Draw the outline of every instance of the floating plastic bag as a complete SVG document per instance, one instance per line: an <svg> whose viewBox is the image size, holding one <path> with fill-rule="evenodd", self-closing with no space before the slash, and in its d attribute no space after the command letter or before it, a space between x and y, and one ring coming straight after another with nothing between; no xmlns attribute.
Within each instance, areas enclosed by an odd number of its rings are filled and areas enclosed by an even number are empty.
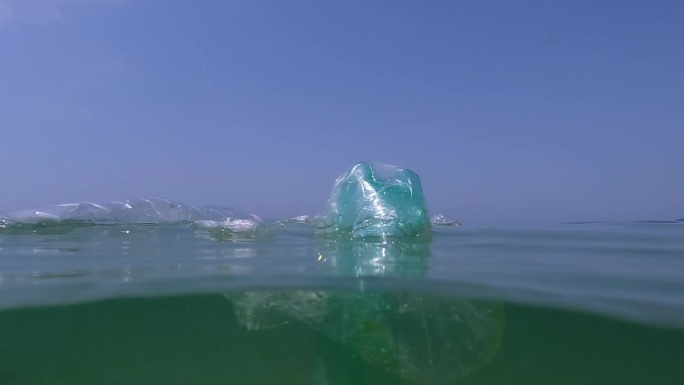
<svg viewBox="0 0 684 385"><path fill-rule="evenodd" d="M420 180L417 174L410 170L380 163L361 162L355 165L336 180L325 211L317 217L315 223L320 234L349 234L353 238L392 238L401 239L414 238L429 234L431 226Z"/></svg>

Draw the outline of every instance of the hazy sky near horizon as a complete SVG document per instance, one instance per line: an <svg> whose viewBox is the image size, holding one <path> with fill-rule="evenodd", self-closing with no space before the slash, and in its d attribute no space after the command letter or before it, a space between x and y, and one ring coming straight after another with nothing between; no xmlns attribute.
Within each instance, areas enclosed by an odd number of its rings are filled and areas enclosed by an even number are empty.
<svg viewBox="0 0 684 385"><path fill-rule="evenodd" d="M468 223L522 223L597 220L666 219L684 218L684 6L681 1L360 1L0 0L0 211L75 201L105 201L157 195L197 204L226 204L271 218L315 213L323 208L335 177L358 160L375 160L412 169L421 176L431 210Z"/></svg>

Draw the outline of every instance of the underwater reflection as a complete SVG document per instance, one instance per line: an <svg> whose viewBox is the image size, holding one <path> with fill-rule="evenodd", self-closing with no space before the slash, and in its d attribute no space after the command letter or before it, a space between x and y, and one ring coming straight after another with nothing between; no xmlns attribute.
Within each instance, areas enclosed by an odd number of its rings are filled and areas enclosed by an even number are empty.
<svg viewBox="0 0 684 385"><path fill-rule="evenodd" d="M270 291L266 290L225 294L232 301L238 322L250 331L255 332L277 328L293 322L304 322L321 336L319 344L319 356L311 381L314 385L374 383L369 377L369 368L401 381L430 384L452 383L485 366L496 356L500 348L505 323L503 305L489 302L478 302L402 291L395 292L315 290ZM388 243L323 241L320 245L320 258L342 276L355 276L360 282L372 276L417 278L425 274L429 252L429 243Z"/></svg>
<svg viewBox="0 0 684 385"><path fill-rule="evenodd" d="M430 244L426 242L393 242L388 243L378 242L319 239L318 248L319 261L328 264L335 275L342 276L368 277L377 276L413 278L419 278L423 276L427 268L427 259L430 254Z"/></svg>

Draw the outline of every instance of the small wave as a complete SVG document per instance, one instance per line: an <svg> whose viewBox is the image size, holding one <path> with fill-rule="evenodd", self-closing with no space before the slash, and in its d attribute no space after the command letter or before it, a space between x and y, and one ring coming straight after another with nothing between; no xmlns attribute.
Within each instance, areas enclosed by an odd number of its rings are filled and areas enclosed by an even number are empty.
<svg viewBox="0 0 684 385"><path fill-rule="evenodd" d="M442 214L437 214L431 218L431 222L433 226L461 226L461 223L459 221L451 219L446 217Z"/></svg>

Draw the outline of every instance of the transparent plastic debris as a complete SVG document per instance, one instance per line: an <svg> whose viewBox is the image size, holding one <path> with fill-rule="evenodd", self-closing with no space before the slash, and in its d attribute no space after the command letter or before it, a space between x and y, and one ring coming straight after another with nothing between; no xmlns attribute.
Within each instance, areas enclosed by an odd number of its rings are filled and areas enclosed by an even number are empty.
<svg viewBox="0 0 684 385"><path fill-rule="evenodd" d="M311 216L307 215L300 215L298 216L285 218L283 219L278 219L274 221L275 224L286 227L292 225L304 225L307 227L311 226L313 220Z"/></svg>
<svg viewBox="0 0 684 385"><path fill-rule="evenodd" d="M32 210L22 210L9 213L0 218L0 228L9 228L25 226L48 226L56 224L91 224L95 225L100 224L106 225L117 224L154 224L193 223L199 228L224 228L234 231L246 231L251 230L258 226L262 219L257 216L242 213L229 208L210 206L201 207L163 198L141 198L131 200L102 203L87 202L59 204Z"/></svg>
<svg viewBox="0 0 684 385"><path fill-rule="evenodd" d="M258 291L226 294L233 304L238 321L252 332L271 329L293 322L303 322L346 349L370 365L402 379L420 383L439 384L451 383L468 375L487 365L497 354L501 344L505 322L502 304L478 302L414 293L400 293L384 292L358 293L315 290L287 291ZM324 362L324 366L337 364L334 362Z"/></svg>
<svg viewBox="0 0 684 385"><path fill-rule="evenodd" d="M276 328L295 322L305 323L326 338L335 342L368 364L402 379L419 383L440 384L452 383L485 366L497 355L501 344L505 322L503 306L498 303L469 301L419 293L371 291L364 289L364 280L370 277L389 276L413 279L422 277L427 269L426 258L429 254L429 242L411 242L386 243L355 240L324 240L320 241L319 260L340 276L359 276L359 291L321 290L306 290L276 291L265 290L229 293L224 294L232 303L238 321L248 330L254 332ZM341 364L329 356L323 363L323 368ZM314 373L320 384L331 384L322 375Z"/></svg>
<svg viewBox="0 0 684 385"><path fill-rule="evenodd" d="M461 223L459 221L448 218L446 218L443 214L440 214L433 216L431 220L433 226L461 226Z"/></svg>
<svg viewBox="0 0 684 385"><path fill-rule="evenodd" d="M322 214L316 217L315 224L319 234L348 234L353 238L392 238L403 239L419 237L430 233L431 226L420 180L417 174L410 170L380 163L361 162L355 165L336 180L325 210Z"/></svg>
<svg viewBox="0 0 684 385"><path fill-rule="evenodd" d="M288 221L295 223L310 223L312 219L311 220L311 216L307 215L302 215L294 217L288 219Z"/></svg>
<svg viewBox="0 0 684 385"><path fill-rule="evenodd" d="M226 298L232 301L239 321L247 330L251 331L272 329L286 325L299 320L304 320L310 324L317 322L323 319L325 315L325 307L320 305L329 295L324 291L295 290L297 291L253 291L225 294Z"/></svg>
<svg viewBox="0 0 684 385"><path fill-rule="evenodd" d="M11 220L7 218L9 218L9 216L3 212L0 212L0 229L8 228L9 227L13 225L15 223Z"/></svg>
<svg viewBox="0 0 684 385"><path fill-rule="evenodd" d="M193 222L193 225L198 228L209 229L214 229L219 228L237 232L242 231L246 231L255 229L259 223L253 220L247 219L227 219L229 220L221 221L201 220Z"/></svg>

